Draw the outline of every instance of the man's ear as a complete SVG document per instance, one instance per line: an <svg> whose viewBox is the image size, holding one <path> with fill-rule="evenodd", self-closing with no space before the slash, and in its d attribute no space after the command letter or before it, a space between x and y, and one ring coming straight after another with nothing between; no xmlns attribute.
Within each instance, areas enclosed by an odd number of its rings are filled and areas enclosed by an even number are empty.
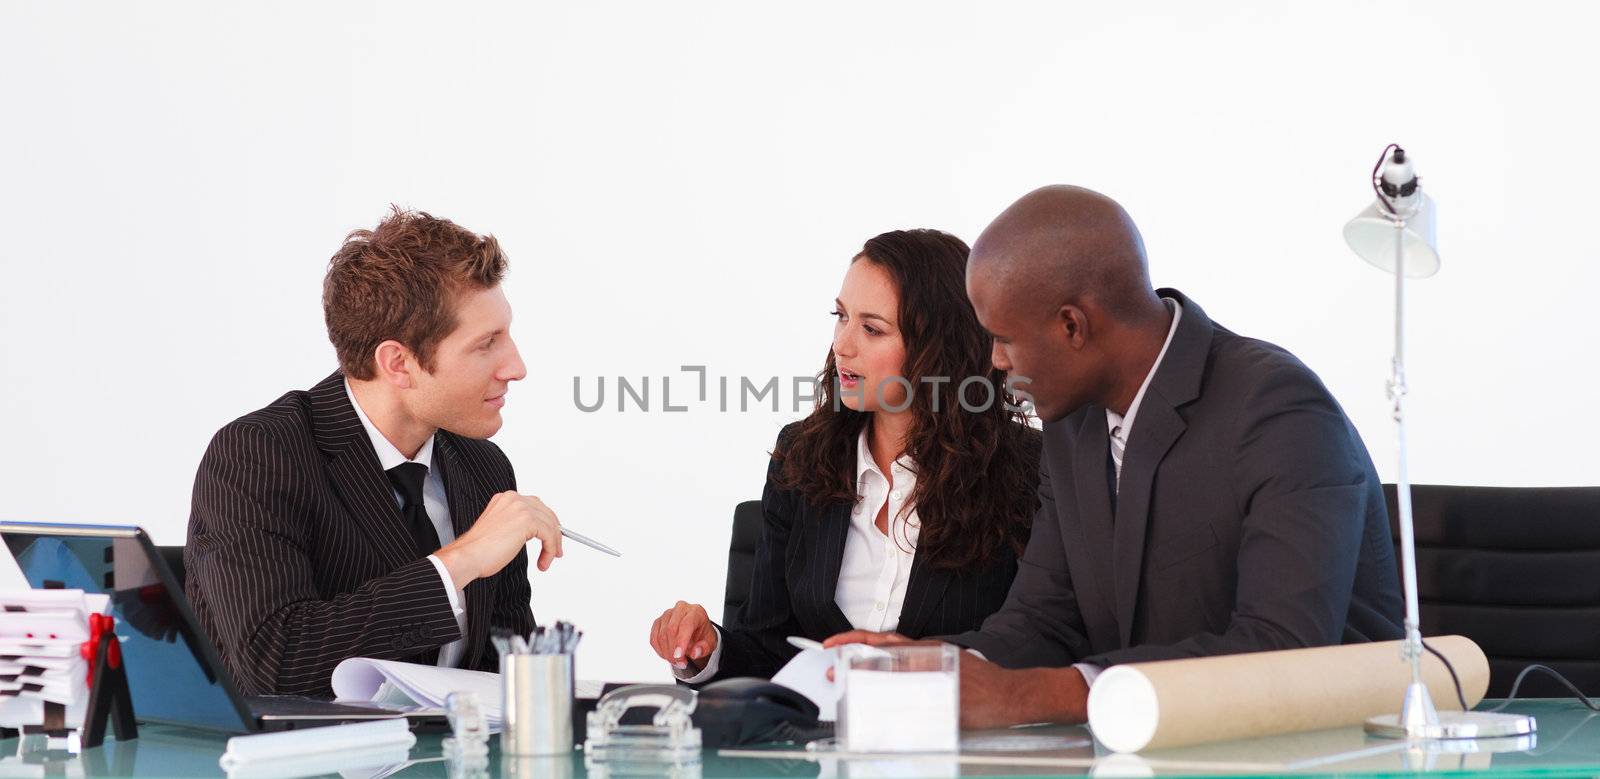
<svg viewBox="0 0 1600 779"><path fill-rule="evenodd" d="M412 371L416 363L413 354L409 348L395 340L386 340L376 347L374 356L377 378L387 382L400 389L410 389L413 384Z"/></svg>
<svg viewBox="0 0 1600 779"><path fill-rule="evenodd" d="M1088 339L1088 331L1089 325L1088 318L1082 308L1071 304L1061 305L1056 314L1054 324L1064 336L1065 343L1074 350L1079 350L1084 347Z"/></svg>

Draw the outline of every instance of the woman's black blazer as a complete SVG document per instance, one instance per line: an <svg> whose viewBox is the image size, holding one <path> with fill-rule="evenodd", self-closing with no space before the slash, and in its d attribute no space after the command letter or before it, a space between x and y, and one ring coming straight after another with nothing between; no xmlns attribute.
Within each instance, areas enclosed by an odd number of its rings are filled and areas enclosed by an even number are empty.
<svg viewBox="0 0 1600 779"><path fill-rule="evenodd" d="M815 504L796 491L777 486L778 463L775 457L769 467L762 499L764 523L755 556L751 591L741 611L737 629L723 631L717 678L749 676L769 678L799 651L785 641L789 635L819 640L854 628L834 601L852 509L851 503ZM1017 558L1009 547L987 565L959 571L928 566L919 550L915 556L896 632L912 638L955 634L975 629L1004 602L1017 569ZM778 450L798 429L798 421L786 427L778 436ZM1036 461L1041 438L1032 430L1024 439L1035 450L1029 460ZM1030 475L1029 486L1038 483L1036 473Z"/></svg>

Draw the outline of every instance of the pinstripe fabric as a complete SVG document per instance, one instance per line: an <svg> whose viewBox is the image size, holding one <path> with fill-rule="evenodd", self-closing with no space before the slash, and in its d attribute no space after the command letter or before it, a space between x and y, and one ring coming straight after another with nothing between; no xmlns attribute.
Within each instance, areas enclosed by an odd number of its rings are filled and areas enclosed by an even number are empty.
<svg viewBox="0 0 1600 779"><path fill-rule="evenodd" d="M792 635L819 640L853 628L834 600L851 516L849 504L819 505L776 485L777 462L770 463L762 503L765 520L755 557L751 592L739 616L739 629L723 631L722 653L716 678L745 676L770 677L798 651L784 640ZM913 638L972 631L1003 604L1017 569L1016 557L1007 550L999 559L980 569L953 571L929 567L920 553L915 556L897 631ZM781 432L776 447L780 449L799 426L795 422ZM1041 443L1038 435L1025 438L1035 448ZM854 457L853 451L840 455Z"/></svg>
<svg viewBox="0 0 1600 779"><path fill-rule="evenodd" d="M310 390L290 392L267 407L230 422L216 434L201 461L195 481L185 558L188 598L245 694L299 694L331 696L331 669L345 658L362 657L415 661L425 653L460 637L444 586L433 564L415 550L386 476L343 387L343 376L336 372ZM445 485L455 532L464 535L494 493L515 488L514 470L496 445L439 431L435 439L435 461ZM491 624L527 633L533 628L526 553L520 554L497 575L472 582L464 591L468 634L461 667L496 671L499 658L485 647Z"/></svg>

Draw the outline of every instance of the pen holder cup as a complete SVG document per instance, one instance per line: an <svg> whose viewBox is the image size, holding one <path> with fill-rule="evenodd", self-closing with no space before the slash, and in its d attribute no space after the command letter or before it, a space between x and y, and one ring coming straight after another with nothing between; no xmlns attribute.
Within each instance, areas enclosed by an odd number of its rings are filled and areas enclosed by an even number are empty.
<svg viewBox="0 0 1600 779"><path fill-rule="evenodd" d="M574 702L573 656L569 654L524 654L508 653L501 656L504 719L501 740L501 754L518 756L570 755L574 745L572 714Z"/></svg>

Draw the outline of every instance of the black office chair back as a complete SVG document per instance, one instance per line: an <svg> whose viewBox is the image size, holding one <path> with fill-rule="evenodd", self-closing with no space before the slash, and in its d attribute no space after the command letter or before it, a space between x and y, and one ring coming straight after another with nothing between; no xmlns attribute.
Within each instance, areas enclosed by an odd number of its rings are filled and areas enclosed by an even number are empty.
<svg viewBox="0 0 1600 779"><path fill-rule="evenodd" d="M174 574L180 587L185 586L186 576L186 571L184 563L184 546L157 546L157 551Z"/></svg>
<svg viewBox="0 0 1600 779"><path fill-rule="evenodd" d="M736 629L743 606L748 598L751 587L754 559L764 520L760 500L739 503L735 508L730 544L722 625L726 629Z"/></svg>
<svg viewBox="0 0 1600 779"><path fill-rule="evenodd" d="M1600 693L1600 531L1600 487L1566 488L1504 488L1416 485L1412 494L1421 624L1425 635L1460 634L1473 639L1488 655L1491 673L1488 696L1505 697L1517 673L1529 663L1546 664L1566 676L1588 695ZM1518 697L1570 697L1570 692L1546 675L1534 673L1524 681ZM1398 514L1393 485L1384 485L1399 566Z"/></svg>

